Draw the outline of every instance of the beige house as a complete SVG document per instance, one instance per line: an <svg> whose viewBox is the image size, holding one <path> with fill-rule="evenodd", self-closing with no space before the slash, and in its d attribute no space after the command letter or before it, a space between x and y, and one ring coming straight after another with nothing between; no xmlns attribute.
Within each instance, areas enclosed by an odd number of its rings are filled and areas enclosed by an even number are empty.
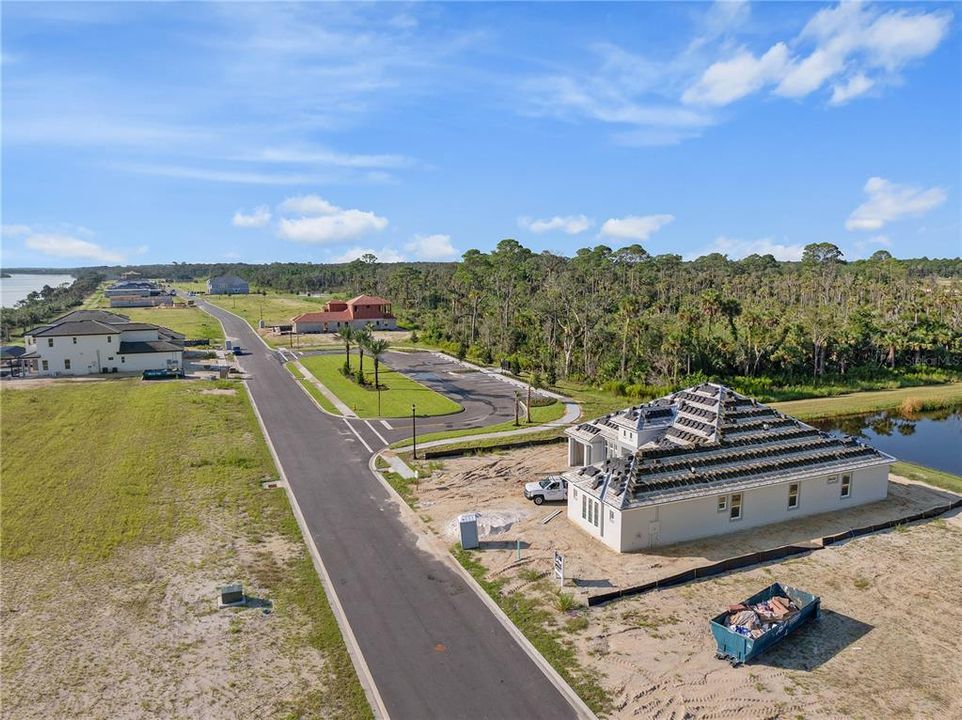
<svg viewBox="0 0 962 720"><path fill-rule="evenodd" d="M635 551L735 531L881 500L887 496L889 468L894 458L851 438L837 438L718 384L703 384L568 429L568 518L580 528L619 552Z"/></svg>

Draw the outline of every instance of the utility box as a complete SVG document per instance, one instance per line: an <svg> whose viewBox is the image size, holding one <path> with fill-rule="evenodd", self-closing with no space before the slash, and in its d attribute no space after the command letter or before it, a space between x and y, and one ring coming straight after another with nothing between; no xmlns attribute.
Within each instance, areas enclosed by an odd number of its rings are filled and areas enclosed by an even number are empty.
<svg viewBox="0 0 962 720"><path fill-rule="evenodd" d="M478 533L478 513L467 513L459 516L458 520L459 524L461 545L463 549L475 549L480 547Z"/></svg>
<svg viewBox="0 0 962 720"><path fill-rule="evenodd" d="M221 607L231 606L244 604L245 598L242 584L237 583L220 587L220 603Z"/></svg>

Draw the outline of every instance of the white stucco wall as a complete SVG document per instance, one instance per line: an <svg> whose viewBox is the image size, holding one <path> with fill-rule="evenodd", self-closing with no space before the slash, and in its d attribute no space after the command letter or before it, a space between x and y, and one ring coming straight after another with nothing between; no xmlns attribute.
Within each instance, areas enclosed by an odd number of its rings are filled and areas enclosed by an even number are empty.
<svg viewBox="0 0 962 720"><path fill-rule="evenodd" d="M42 357L36 361L37 373L42 376L73 376L99 374L105 369L109 371L116 367L116 372L141 372L147 369L166 369L168 360L176 361L177 367L183 367L183 352L119 354L121 334L76 336L76 344L71 336L55 337L51 348L47 338L39 337L29 349L34 350ZM123 341L157 340L157 330L139 331L124 331ZM66 369L66 362L69 358L71 367ZM44 370L43 360L48 362Z"/></svg>
<svg viewBox="0 0 962 720"><path fill-rule="evenodd" d="M321 322L317 322L299 321L294 323L294 332L299 334L306 333L312 333L335 332L349 322L350 326L356 329L363 329L369 325L375 330L397 330L396 319L382 319L380 320L327 321L325 330L325 323Z"/></svg>
<svg viewBox="0 0 962 720"><path fill-rule="evenodd" d="M797 508L788 510L788 482L742 491L742 514L739 520L730 520L730 493L722 493L700 498L628 510L621 514L621 534L617 546L623 551L638 550L742 530L813 514L837 510L884 499L888 490L888 464L854 471L852 475L851 495L847 498L841 498L841 475L820 475L800 481L799 503ZM723 495L729 496L724 512L717 509L718 498ZM828 482L828 477L839 477L833 484ZM577 517L580 522L580 506Z"/></svg>

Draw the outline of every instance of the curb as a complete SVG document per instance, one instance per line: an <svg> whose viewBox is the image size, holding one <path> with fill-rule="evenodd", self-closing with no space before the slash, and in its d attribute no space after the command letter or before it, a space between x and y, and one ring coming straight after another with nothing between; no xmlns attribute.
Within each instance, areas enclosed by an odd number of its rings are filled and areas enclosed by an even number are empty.
<svg viewBox="0 0 962 720"><path fill-rule="evenodd" d="M285 491L294 515L335 619L371 710L376 720L386 720L390 718L365 659L341 604L305 519L297 501L247 381L242 381L259 426L267 444L277 471L284 482ZM220 319L212 314L207 313L221 324L226 338L226 329ZM241 320L246 323L239 315L225 311ZM302 387L305 393L314 400L306 389ZM261 338L268 350L273 351Z"/></svg>
<svg viewBox="0 0 962 720"><path fill-rule="evenodd" d="M473 576L454 558L446 547L442 547L431 531L418 533L421 540L435 546L436 553L443 562L457 571L469 587L481 600L514 640L537 666L552 684L563 696L582 720L598 720L598 718L551 664L547 661L490 596L481 587ZM401 514L409 517L418 525L424 528L426 524L390 484L376 467L376 459L389 449L386 448L372 455L369 461L369 469L378 481L383 485L399 506Z"/></svg>

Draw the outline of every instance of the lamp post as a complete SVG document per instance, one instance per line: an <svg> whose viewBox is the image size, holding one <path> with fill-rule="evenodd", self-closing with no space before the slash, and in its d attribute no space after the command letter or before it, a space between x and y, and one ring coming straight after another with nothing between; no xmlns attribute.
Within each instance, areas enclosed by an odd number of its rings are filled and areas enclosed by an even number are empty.
<svg viewBox="0 0 962 720"><path fill-rule="evenodd" d="M377 393L377 403L378 411L377 413L379 418L381 415L381 390L379 384L376 389Z"/></svg>
<svg viewBox="0 0 962 720"><path fill-rule="evenodd" d="M416 405L412 402L412 428L413 450L413 459L416 460L417 458L416 431Z"/></svg>

